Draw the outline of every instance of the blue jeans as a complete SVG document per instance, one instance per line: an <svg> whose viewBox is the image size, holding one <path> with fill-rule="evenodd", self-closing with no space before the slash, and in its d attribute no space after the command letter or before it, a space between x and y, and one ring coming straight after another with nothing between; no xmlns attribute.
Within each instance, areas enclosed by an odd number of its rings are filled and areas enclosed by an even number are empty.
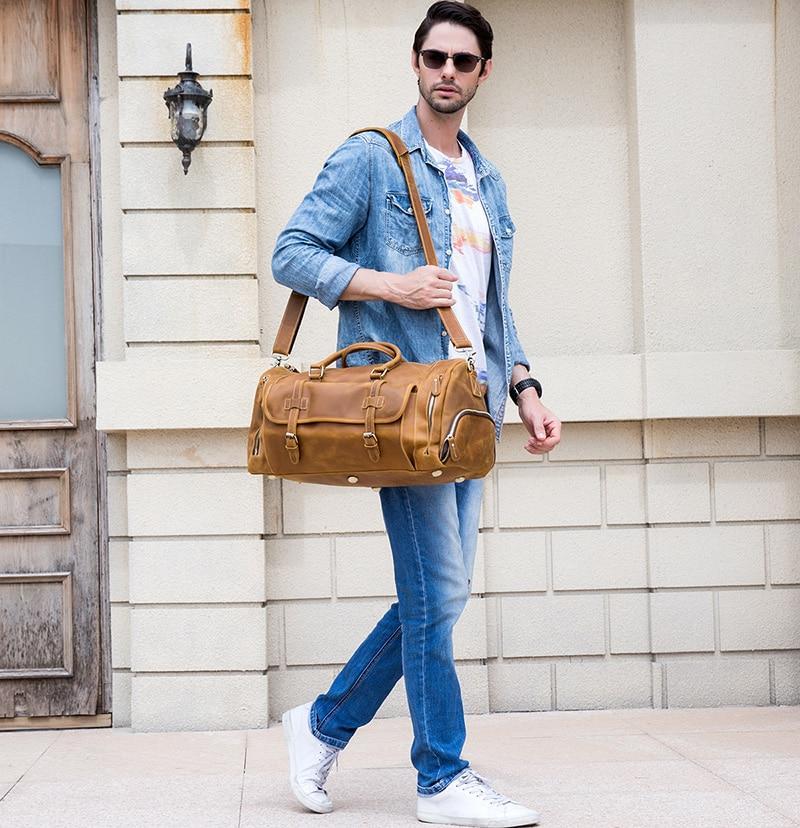
<svg viewBox="0 0 800 828"><path fill-rule="evenodd" d="M452 629L468 601L475 557L483 480L467 480L461 483L426 486L382 488L380 495L384 521L391 546L398 600L394 603L335 678L329 690L316 698L309 713L312 731L318 739L343 749L358 727L368 723L402 675L404 679L414 735L410 758L418 772L417 787L419 795L432 795L444 789L469 763L460 757L466 735L460 688L453 658Z"/></svg>

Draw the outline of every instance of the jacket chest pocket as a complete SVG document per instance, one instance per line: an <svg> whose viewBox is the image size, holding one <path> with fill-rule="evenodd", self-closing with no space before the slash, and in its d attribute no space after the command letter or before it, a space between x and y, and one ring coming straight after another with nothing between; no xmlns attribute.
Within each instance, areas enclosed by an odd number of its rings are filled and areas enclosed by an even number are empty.
<svg viewBox="0 0 800 828"><path fill-rule="evenodd" d="M406 256L415 256L422 252L422 244L408 193L389 191L386 195L384 210L384 220L385 242L387 246ZM429 221L433 201L429 198L421 196L424 213L427 221Z"/></svg>
<svg viewBox="0 0 800 828"><path fill-rule="evenodd" d="M507 274L510 269L512 258L514 237L516 229L510 215L504 215L499 219L497 229L499 254L501 265Z"/></svg>

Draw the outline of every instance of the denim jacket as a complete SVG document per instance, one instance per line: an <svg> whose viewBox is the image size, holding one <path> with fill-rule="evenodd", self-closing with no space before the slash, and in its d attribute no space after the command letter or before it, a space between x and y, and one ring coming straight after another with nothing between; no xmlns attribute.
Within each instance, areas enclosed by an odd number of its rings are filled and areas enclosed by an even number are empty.
<svg viewBox="0 0 800 828"><path fill-rule="evenodd" d="M387 141L379 133L367 132L351 137L328 158L311 191L307 194L276 241L272 262L275 281L318 300L331 309L339 305L338 348L362 341L389 341L397 345L407 360L426 363L449 358L449 340L436 310L413 310L389 301L341 301L340 296L359 267L402 274L426 264L402 171ZM479 194L487 216L493 241L492 268L488 291L484 340L488 372L488 405L499 439L512 369L518 363L531 367L520 344L507 297L515 229L507 206L505 185L497 169L484 158L463 130L457 136L474 161ZM409 149L415 176L441 268L449 268L452 251L448 187L443 174L428 155L414 107L401 120L388 127L399 134ZM379 352L355 352L347 364L364 364L385 359Z"/></svg>

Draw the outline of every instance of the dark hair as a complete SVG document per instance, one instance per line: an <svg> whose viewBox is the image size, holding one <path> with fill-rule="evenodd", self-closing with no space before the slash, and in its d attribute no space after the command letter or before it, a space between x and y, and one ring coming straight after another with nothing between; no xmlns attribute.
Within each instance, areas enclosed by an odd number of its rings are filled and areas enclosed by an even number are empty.
<svg viewBox="0 0 800 828"><path fill-rule="evenodd" d="M432 4L428 10L425 18L418 28L414 36L413 49L417 54L421 50L425 40L433 26L442 22L448 22L466 27L474 33L478 42L482 57L489 60L492 56L493 31L490 25L477 9L470 5L452 0L441 0Z"/></svg>

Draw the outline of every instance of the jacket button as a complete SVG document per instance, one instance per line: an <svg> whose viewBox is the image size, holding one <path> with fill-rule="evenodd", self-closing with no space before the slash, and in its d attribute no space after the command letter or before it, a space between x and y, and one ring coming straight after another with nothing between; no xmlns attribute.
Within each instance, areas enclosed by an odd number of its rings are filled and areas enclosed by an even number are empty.
<svg viewBox="0 0 800 828"><path fill-rule="evenodd" d="M450 249L448 249L445 251L447 256L453 255L452 254L452 250Z"/></svg>
<svg viewBox="0 0 800 828"><path fill-rule="evenodd" d="M451 212L449 208L445 208L444 212L445 212L446 215L450 215Z"/></svg>
<svg viewBox="0 0 800 828"><path fill-rule="evenodd" d="M445 337L448 335L446 330L442 330L441 332L441 336L443 337Z"/></svg>

